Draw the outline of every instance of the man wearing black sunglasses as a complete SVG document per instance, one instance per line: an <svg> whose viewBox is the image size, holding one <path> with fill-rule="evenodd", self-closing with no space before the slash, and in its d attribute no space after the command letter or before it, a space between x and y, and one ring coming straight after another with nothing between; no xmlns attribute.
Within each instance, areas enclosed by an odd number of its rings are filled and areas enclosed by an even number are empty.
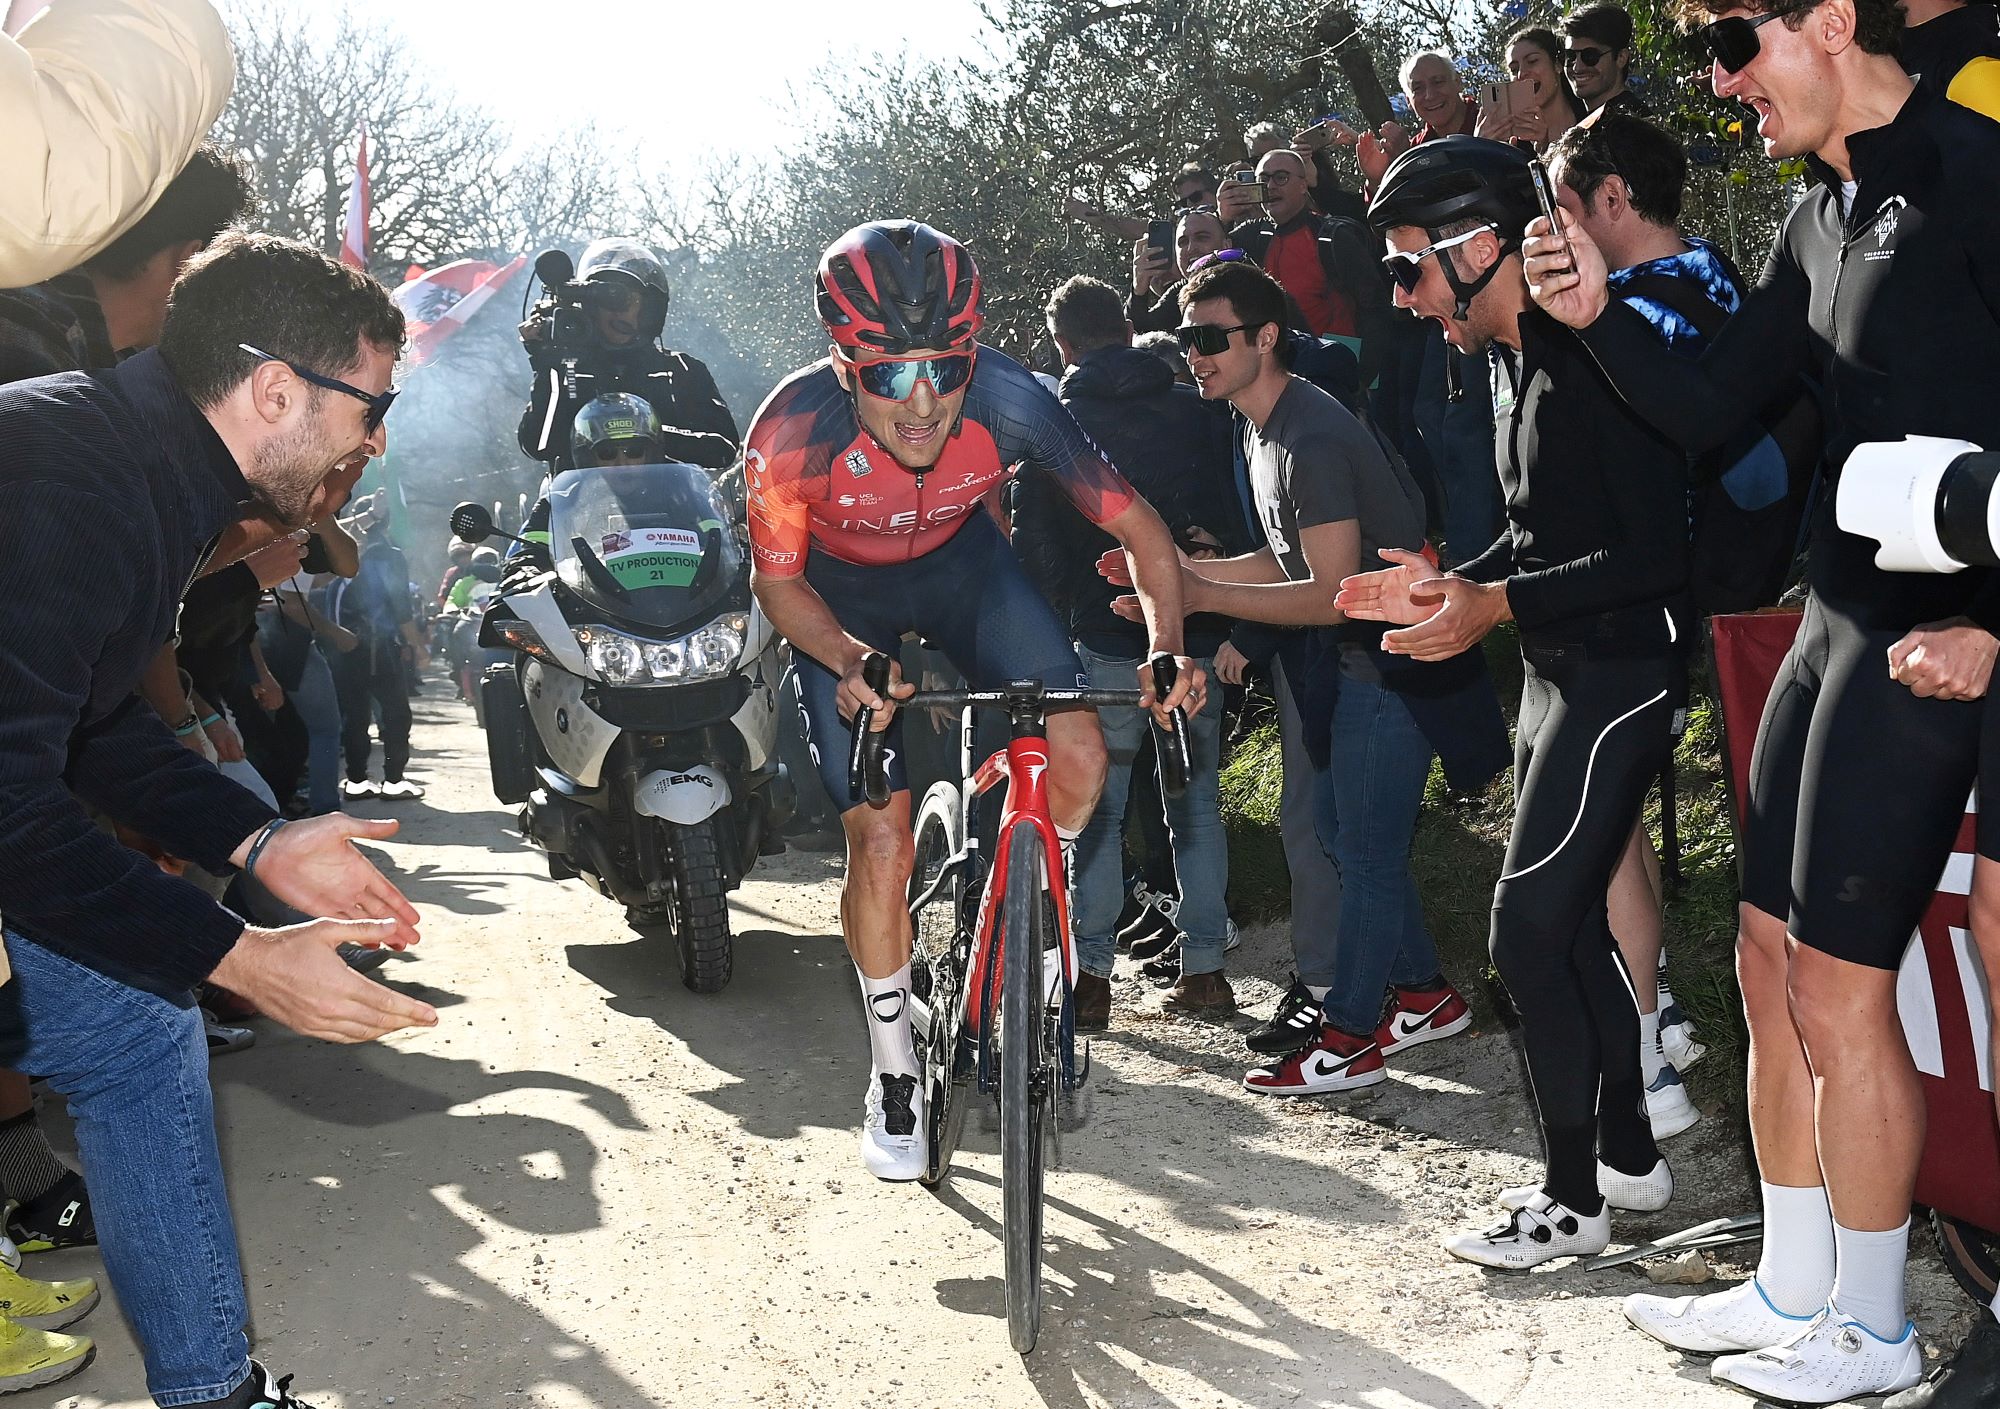
<svg viewBox="0 0 2000 1409"><path fill-rule="evenodd" d="M1589 110L1607 109L1645 116L1645 106L1627 84L1632 60L1633 21L1623 5L1599 2L1565 16L1562 27L1565 38L1565 68L1578 96Z"/></svg>
<svg viewBox="0 0 2000 1409"><path fill-rule="evenodd" d="M387 394L404 320L380 284L295 241L228 233L191 261L174 287L158 346L106 371L46 377L0 390L0 640L0 908L14 981L0 1010L0 1052L21 1069L50 1073L75 1118L108 1273L145 1356L148 1388L160 1403L237 1408L291 1402L249 1357L242 1270L215 1135L204 1030L191 990L211 977L297 1032L353 1042L436 1021L435 1010L353 973L336 952L342 941L402 946L416 939L416 913L351 843L390 836L396 827L334 815L290 823L194 753L132 692L175 626L183 586L203 567L225 528L254 516L271 528L304 526L348 488L330 472L357 452L382 446L368 411ZM210 872L246 871L289 905L323 919L277 931L255 928L93 826L86 803ZM352 390L329 390L300 369Z"/></svg>
<svg viewBox="0 0 2000 1409"><path fill-rule="evenodd" d="M1618 391L1660 432L1690 451L1708 450L1801 374L1824 388L1824 477L1810 543L1806 616L1765 714L1752 767L1737 959L1751 1039L1750 1113L1765 1197L1765 1239L1757 1282L1718 1297L1631 1299L1627 1317L1672 1346L1719 1354L1714 1376L1771 1398L1818 1403L1909 1388L1923 1369L1903 1290L1909 1208L1924 1135L1924 1097L1896 1007L1896 970L1955 838L1979 761L1981 713L2000 631L2000 581L1981 569L1943 578L1889 573L1875 566L1875 544L1838 527L1833 489L1854 446L1922 434L2000 446L2000 202L2000 126L1914 86L1897 62L1903 10L1889 0L1824 0L1765 8L1708 0L1700 36L1714 59L1714 89L1751 107L1767 155L1805 157L1816 182L1789 214L1759 284L1698 363L1666 353L1641 316L1607 294L1603 255L1579 224L1564 217L1566 251L1539 229L1529 245L1528 277L1543 308L1576 329Z"/></svg>

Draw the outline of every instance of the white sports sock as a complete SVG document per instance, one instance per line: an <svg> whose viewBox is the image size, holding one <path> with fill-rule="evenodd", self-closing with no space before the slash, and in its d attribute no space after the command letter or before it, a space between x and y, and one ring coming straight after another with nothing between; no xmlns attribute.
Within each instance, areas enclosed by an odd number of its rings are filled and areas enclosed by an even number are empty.
<svg viewBox="0 0 2000 1409"><path fill-rule="evenodd" d="M1640 1013L1640 1052L1643 1081L1649 1088L1665 1063L1659 1037L1659 1019L1657 1009L1654 1013Z"/></svg>
<svg viewBox="0 0 2000 1409"><path fill-rule="evenodd" d="M1906 1326L1905 1279L1910 1224L1908 1218L1897 1228L1884 1231L1851 1230L1835 1223L1834 1236L1837 1248L1837 1272L1830 1303L1842 1315L1860 1322L1884 1340L1899 1340Z"/></svg>
<svg viewBox="0 0 2000 1409"><path fill-rule="evenodd" d="M2000 1291L1997 1291L1989 1306L1989 1308L1995 1317L1997 1321L2000 1321Z"/></svg>
<svg viewBox="0 0 2000 1409"><path fill-rule="evenodd" d="M1778 1312L1797 1317L1810 1316L1826 1305L1835 1277L1835 1236L1830 1206L1823 1186L1795 1187L1761 1182L1764 1222L1762 1252L1757 1273L1757 1282Z"/></svg>
<svg viewBox="0 0 2000 1409"><path fill-rule="evenodd" d="M913 1076L920 1074L914 1050L909 1005L911 966L907 963L892 975L879 979L871 978L856 968L868 1015L868 1029L875 1072Z"/></svg>
<svg viewBox="0 0 2000 1409"><path fill-rule="evenodd" d="M1330 990L1330 985L1307 985L1308 990L1316 1002L1323 1004Z"/></svg>

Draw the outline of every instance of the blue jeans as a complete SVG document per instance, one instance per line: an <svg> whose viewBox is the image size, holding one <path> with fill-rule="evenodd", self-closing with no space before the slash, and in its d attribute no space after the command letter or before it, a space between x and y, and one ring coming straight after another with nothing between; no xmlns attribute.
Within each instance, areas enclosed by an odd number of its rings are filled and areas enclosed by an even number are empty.
<svg viewBox="0 0 2000 1409"><path fill-rule="evenodd" d="M1182 964L1185 975L1222 971L1228 919L1226 900L1228 864L1227 840L1219 813L1220 710L1212 697L1209 708L1189 721L1190 776L1183 797L1165 802L1181 904L1177 922L1184 934ZM1133 765L1152 716L1134 709L1102 711L1100 719L1110 758L1101 799L1076 845L1075 912L1072 925L1082 970L1108 977L1115 963L1115 926L1124 898L1122 855L1124 818ZM1076 649L1094 688L1135 688L1140 660L1102 656L1079 645ZM1202 670L1212 672L1212 661L1202 660Z"/></svg>
<svg viewBox="0 0 2000 1409"><path fill-rule="evenodd" d="M239 1256L216 1137L204 1026L190 995L183 1004L122 984L9 931L4 936L14 979L0 989L0 1064L42 1077L66 1097L74 1120L106 1273L144 1355L149 1392L161 1407L198 1404L227 1397L249 1376L246 1302Z"/></svg>
<svg viewBox="0 0 2000 1409"><path fill-rule="evenodd" d="M1405 704L1394 692L1369 679L1357 679L1343 670L1333 713L1330 765L1318 776L1316 819L1322 841L1341 871L1342 899L1331 984L1322 1008L1327 1021L1346 1032L1364 1036L1376 1031L1388 985L1418 983L1439 973L1439 957L1426 923L1408 860L1433 751Z"/></svg>
<svg viewBox="0 0 2000 1409"><path fill-rule="evenodd" d="M336 688L331 669L316 643L307 647L302 671L291 699L307 729L309 745L307 787L309 807L313 816L340 810L340 796L342 724Z"/></svg>

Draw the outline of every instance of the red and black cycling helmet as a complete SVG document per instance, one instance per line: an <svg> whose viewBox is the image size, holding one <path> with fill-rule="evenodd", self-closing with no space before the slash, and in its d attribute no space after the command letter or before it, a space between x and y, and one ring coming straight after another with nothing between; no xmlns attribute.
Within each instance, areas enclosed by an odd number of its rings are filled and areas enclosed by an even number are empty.
<svg viewBox="0 0 2000 1409"><path fill-rule="evenodd" d="M834 241L822 255L815 277L815 304L833 342L844 348L902 354L918 348L948 350L974 339L984 322L979 310L980 278L970 252L957 241L925 224L905 219L857 225Z"/></svg>

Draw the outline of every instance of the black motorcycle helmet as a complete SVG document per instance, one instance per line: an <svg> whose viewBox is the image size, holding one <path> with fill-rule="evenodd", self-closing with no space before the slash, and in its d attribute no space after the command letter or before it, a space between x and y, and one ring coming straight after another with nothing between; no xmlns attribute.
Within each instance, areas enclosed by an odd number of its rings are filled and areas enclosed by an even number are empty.
<svg viewBox="0 0 2000 1409"><path fill-rule="evenodd" d="M595 240L584 250L577 264L576 279L586 285L622 285L641 293L640 343L653 343L661 337L671 297L669 282L663 263L649 247L623 236Z"/></svg>
<svg viewBox="0 0 2000 1409"><path fill-rule="evenodd" d="M572 462L580 467L600 463L600 449L629 446L639 459L658 459L662 441L662 425L652 405L641 397L630 393L613 393L594 398L578 410L572 422L571 444Z"/></svg>
<svg viewBox="0 0 2000 1409"><path fill-rule="evenodd" d="M1368 224L1379 237L1398 227L1420 228L1435 242L1444 228L1465 221L1480 221L1492 226L1505 255L1519 250L1527 224L1540 213L1529 170L1530 157L1514 145L1472 136L1454 135L1436 138L1408 149L1390 165L1368 210ZM1441 258L1439 264L1458 300L1457 317L1465 318L1470 302L1498 271L1499 261L1470 283L1461 279L1452 260Z"/></svg>

